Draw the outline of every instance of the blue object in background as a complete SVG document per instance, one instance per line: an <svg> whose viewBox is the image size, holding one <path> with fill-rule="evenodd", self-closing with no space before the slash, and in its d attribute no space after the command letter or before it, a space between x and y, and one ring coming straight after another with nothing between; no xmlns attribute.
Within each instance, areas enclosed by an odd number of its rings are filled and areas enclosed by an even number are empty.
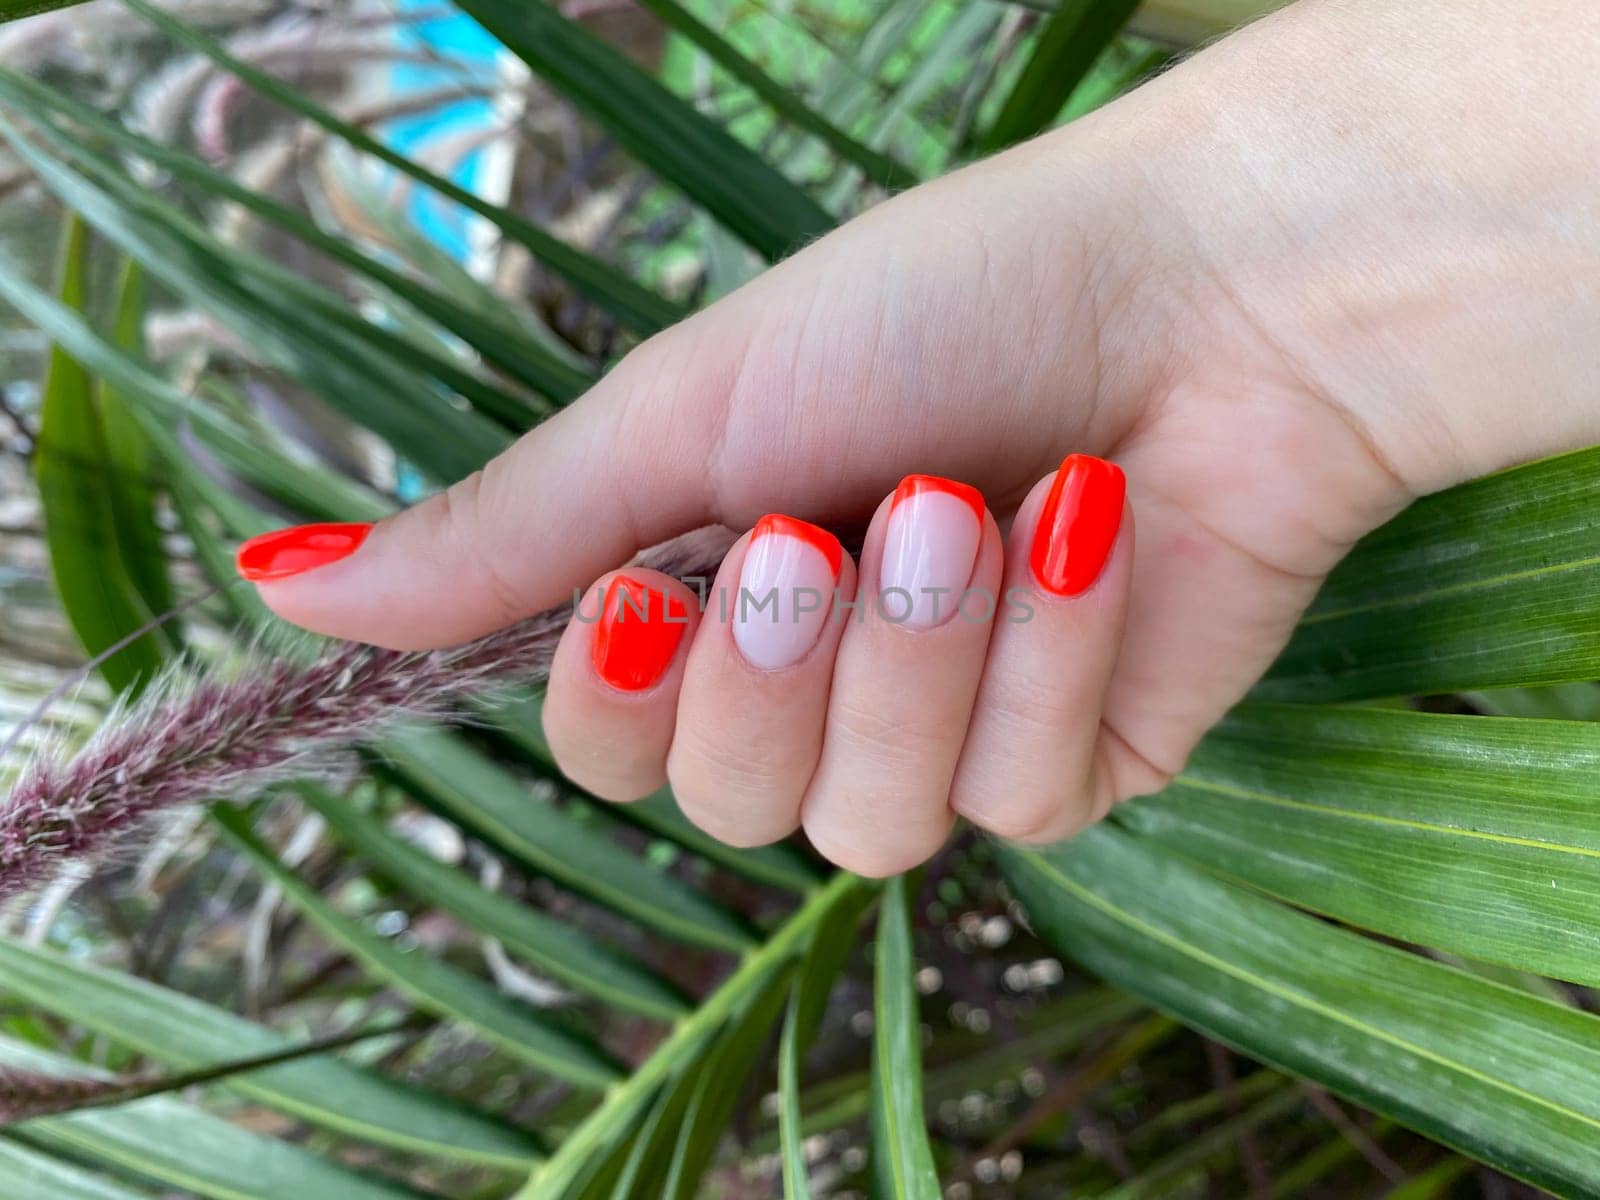
<svg viewBox="0 0 1600 1200"><path fill-rule="evenodd" d="M405 23L398 34L402 44L433 52L448 62L403 61L393 64L388 82L390 93L396 97L442 91L473 75L491 81L499 77L500 42L465 14L441 12L437 0L401 0L400 12L441 13L429 19ZM386 124L381 133L391 148L426 162L428 148L439 141L489 131L497 121L492 100L486 97L465 97L432 107L414 116L399 117ZM406 213L419 231L463 265L471 254L470 222L478 218L424 187L410 191ZM466 190L478 193L486 172L487 149L480 145L441 171ZM395 463L396 491L402 502L416 502L430 490L424 476L403 461Z"/></svg>
<svg viewBox="0 0 1600 1200"><path fill-rule="evenodd" d="M441 12L438 0L401 0L400 12L441 13L435 18L406 23L400 34L403 44L413 44L461 65L488 82L497 79L501 44L475 21L463 14ZM382 135L394 149L424 160L429 147L438 141L490 130L496 119L492 100L482 97L464 97L415 116L400 117L386 124ZM423 189L415 189L407 210L418 229L458 261L465 262L470 254L469 213ZM441 63L399 62L392 67L390 85L395 97L441 90L461 83L463 72ZM484 175L486 151L477 147L445 171L452 181L476 193Z"/></svg>

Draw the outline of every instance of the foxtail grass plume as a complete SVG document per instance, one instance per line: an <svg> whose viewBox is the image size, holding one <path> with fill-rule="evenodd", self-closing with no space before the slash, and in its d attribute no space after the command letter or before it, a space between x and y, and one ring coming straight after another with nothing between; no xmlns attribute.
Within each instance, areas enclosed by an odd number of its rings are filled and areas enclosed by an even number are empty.
<svg viewBox="0 0 1600 1200"><path fill-rule="evenodd" d="M230 680L172 678L152 686L139 700L113 714L90 741L70 759L42 754L27 765L0 809L0 903L43 886L68 864L94 862L153 817L181 806L220 799L245 800L270 785L307 774L344 750L371 742L404 721L456 719L466 704L490 698L513 686L543 681L572 607L569 603L455 649L396 652L356 643L334 642L314 660L261 659ZM671 542L645 558L645 564L682 578L709 577L721 554L707 555L705 538Z"/></svg>

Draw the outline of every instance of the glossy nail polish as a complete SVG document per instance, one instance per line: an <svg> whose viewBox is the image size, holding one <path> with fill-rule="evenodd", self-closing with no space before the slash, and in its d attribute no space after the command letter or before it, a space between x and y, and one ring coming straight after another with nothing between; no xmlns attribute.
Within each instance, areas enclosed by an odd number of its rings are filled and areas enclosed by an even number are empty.
<svg viewBox="0 0 1600 1200"><path fill-rule="evenodd" d="M1039 519L1029 559L1033 574L1041 589L1059 596L1072 597L1087 591L1099 577L1116 542L1124 507L1126 484L1124 472L1115 464L1090 455L1072 454L1062 462Z"/></svg>
<svg viewBox="0 0 1600 1200"><path fill-rule="evenodd" d="M288 578L340 560L355 552L364 542L373 527L371 523L327 523L296 526L271 532L247 540L238 549L236 559L237 572L246 580L260 582Z"/></svg>
<svg viewBox="0 0 1600 1200"><path fill-rule="evenodd" d="M777 514L765 516L755 525L741 571L738 594L730 598L733 640L745 659L758 669L775 670L792 665L804 657L815 644L831 612L844 552L837 538L818 526Z"/></svg>
<svg viewBox="0 0 1600 1200"><path fill-rule="evenodd" d="M970 581L982 535L985 504L980 492L968 485L928 474L905 477L894 493L886 529L879 582L880 609L888 619L913 629L930 629L951 619Z"/></svg>
<svg viewBox="0 0 1600 1200"><path fill-rule="evenodd" d="M608 583L592 641L592 661L597 675L613 688L627 693L646 690L658 681L670 665L687 628L688 609L682 598L671 597L626 574L618 574Z"/></svg>

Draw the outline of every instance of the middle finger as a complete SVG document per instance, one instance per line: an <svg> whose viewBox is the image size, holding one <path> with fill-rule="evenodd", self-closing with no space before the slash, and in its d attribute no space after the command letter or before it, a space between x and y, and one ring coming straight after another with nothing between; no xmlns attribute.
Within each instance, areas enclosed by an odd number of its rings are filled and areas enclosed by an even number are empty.
<svg viewBox="0 0 1600 1200"><path fill-rule="evenodd" d="M998 530L978 491L966 485L932 476L911 476L878 508L863 548L858 598L836 659L821 757L802 808L802 823L815 846L835 863L865 875L886 876L922 862L941 846L953 822L947 799L980 681L1004 563Z"/></svg>

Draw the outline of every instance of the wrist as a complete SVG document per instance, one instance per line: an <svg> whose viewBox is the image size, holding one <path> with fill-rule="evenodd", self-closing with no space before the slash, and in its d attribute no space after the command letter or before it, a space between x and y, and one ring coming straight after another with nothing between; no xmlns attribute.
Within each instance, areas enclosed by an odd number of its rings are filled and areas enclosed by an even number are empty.
<svg viewBox="0 0 1600 1200"><path fill-rule="evenodd" d="M1160 236L1189 240L1199 277L1226 295L1317 393L1330 397L1357 420L1411 490L1426 492L1521 461L1600 441L1591 348L1600 332L1600 203L1589 184L1592 163L1600 160L1600 103L1552 121L1549 97L1596 94L1581 62L1547 62L1542 75L1522 60L1549 50L1517 15L1478 13L1479 6L1424 4L1403 10L1301 4L1221 44L1132 97L1123 118L1162 147L1148 174L1169 225ZM1553 88L1551 71L1568 82Z"/></svg>

